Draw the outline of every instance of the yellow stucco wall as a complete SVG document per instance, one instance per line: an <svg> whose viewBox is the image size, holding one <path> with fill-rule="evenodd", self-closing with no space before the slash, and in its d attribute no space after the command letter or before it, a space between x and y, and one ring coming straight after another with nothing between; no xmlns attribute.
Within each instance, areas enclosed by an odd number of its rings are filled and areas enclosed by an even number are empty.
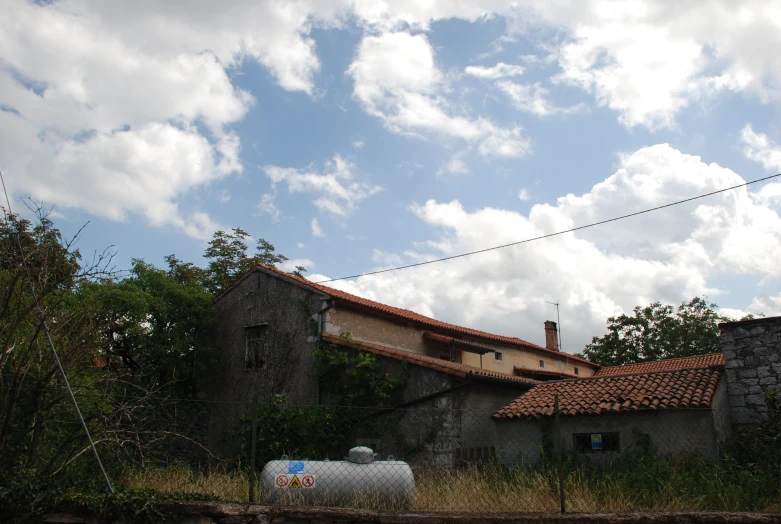
<svg viewBox="0 0 781 524"><path fill-rule="evenodd" d="M448 352L446 348L423 338L423 331L437 332L433 329L419 327L411 322L405 323L372 315L359 309L341 308L337 306L326 312L324 331L337 335L349 332L354 340L361 341L374 342L396 348L437 357ZM579 376L586 377L594 375L594 369L580 363L565 360L536 352L502 346L479 339L480 344L488 346L502 353L502 361L496 361L494 353L488 353L482 356L482 368L512 374L514 366L536 370L541 369L573 374L575 366L579 368ZM475 367L480 367L480 355L464 351L457 351L455 360ZM540 360L544 361L544 368L539 367Z"/></svg>

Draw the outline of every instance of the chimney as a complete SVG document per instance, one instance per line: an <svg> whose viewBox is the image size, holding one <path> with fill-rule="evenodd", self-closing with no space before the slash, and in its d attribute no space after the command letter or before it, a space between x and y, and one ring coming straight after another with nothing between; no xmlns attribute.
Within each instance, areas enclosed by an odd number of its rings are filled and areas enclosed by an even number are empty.
<svg viewBox="0 0 781 524"><path fill-rule="evenodd" d="M550 321L544 321L545 328L546 344L546 348L553 351L559 351L558 335L557 326L556 322Z"/></svg>

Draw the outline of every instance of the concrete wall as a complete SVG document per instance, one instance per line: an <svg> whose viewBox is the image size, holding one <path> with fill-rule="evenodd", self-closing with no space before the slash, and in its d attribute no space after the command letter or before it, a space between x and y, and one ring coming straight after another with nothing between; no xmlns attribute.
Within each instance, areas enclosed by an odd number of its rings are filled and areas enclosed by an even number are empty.
<svg viewBox="0 0 781 524"><path fill-rule="evenodd" d="M326 313L324 331L337 335L348 332L354 340L380 343L391 347L428 355L438 358L449 353L449 347L445 344L424 340L423 333L427 331L450 335L444 332L397 319L375 315L359 309L337 306ZM514 375L514 367L520 367L574 374L575 367L579 367L579 375L585 377L592 376L596 370L590 367L566 360L566 353L559 353L563 358L554 357L550 353L525 350L476 338L463 337L463 340L475 342L501 352L504 358L498 362L492 352L482 356L466 351L456 351L455 361L476 367ZM545 361L544 368L539 367L539 360Z"/></svg>
<svg viewBox="0 0 781 524"><path fill-rule="evenodd" d="M721 344L724 355L729 398L729 404L733 424L741 424L758 422L766 418L768 409L765 396L765 388L778 392L781 388L781 317L766 318L721 324Z"/></svg>
<svg viewBox="0 0 781 524"><path fill-rule="evenodd" d="M638 445L637 433L648 435L653 448L659 456L673 455L678 456L695 452L709 460L718 460L718 441L714 428L714 418L710 409L693 410L663 410L638 413L606 414L595 416L561 416L561 439L565 453L573 448L573 435L579 433L601 433L618 432L622 451ZM539 420L496 420L499 449L496 456L506 465L518 465L522 461L534 463L540 458L544 432L549 424L548 434L552 437L553 419Z"/></svg>
<svg viewBox="0 0 781 524"><path fill-rule="evenodd" d="M225 430L232 428L256 391L260 402L267 402L274 394L284 394L290 404L317 404L317 385L315 379L308 376L314 358L313 353L319 341L316 322L310 322L305 309L314 315L324 307L322 296L308 289L256 269L215 303L219 319L214 336L221 360L221 368L207 384L205 393L208 398L227 402L214 405L209 432L209 443L214 449L231 448L229 443L218 445ZM245 327L264 323L268 324L263 369L247 370L245 363Z"/></svg>

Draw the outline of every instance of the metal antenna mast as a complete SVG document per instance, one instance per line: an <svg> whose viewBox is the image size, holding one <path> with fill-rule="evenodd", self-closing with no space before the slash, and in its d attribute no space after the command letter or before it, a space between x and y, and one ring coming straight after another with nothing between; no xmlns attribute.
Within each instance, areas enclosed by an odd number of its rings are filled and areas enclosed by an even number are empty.
<svg viewBox="0 0 781 524"><path fill-rule="evenodd" d="M544 301L548 304L555 305L557 310L557 323L559 339L559 350L563 352L563 348L561 334L561 325L560 321L559 304L558 302L554 302Z"/></svg>

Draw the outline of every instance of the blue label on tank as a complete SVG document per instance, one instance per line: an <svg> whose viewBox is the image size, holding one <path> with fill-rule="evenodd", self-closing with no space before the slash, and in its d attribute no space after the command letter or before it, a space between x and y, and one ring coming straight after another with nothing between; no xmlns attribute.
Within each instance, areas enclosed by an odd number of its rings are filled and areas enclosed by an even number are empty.
<svg viewBox="0 0 781 524"><path fill-rule="evenodd" d="M288 467L288 474L295 474L304 473L304 462L294 462L290 461Z"/></svg>

